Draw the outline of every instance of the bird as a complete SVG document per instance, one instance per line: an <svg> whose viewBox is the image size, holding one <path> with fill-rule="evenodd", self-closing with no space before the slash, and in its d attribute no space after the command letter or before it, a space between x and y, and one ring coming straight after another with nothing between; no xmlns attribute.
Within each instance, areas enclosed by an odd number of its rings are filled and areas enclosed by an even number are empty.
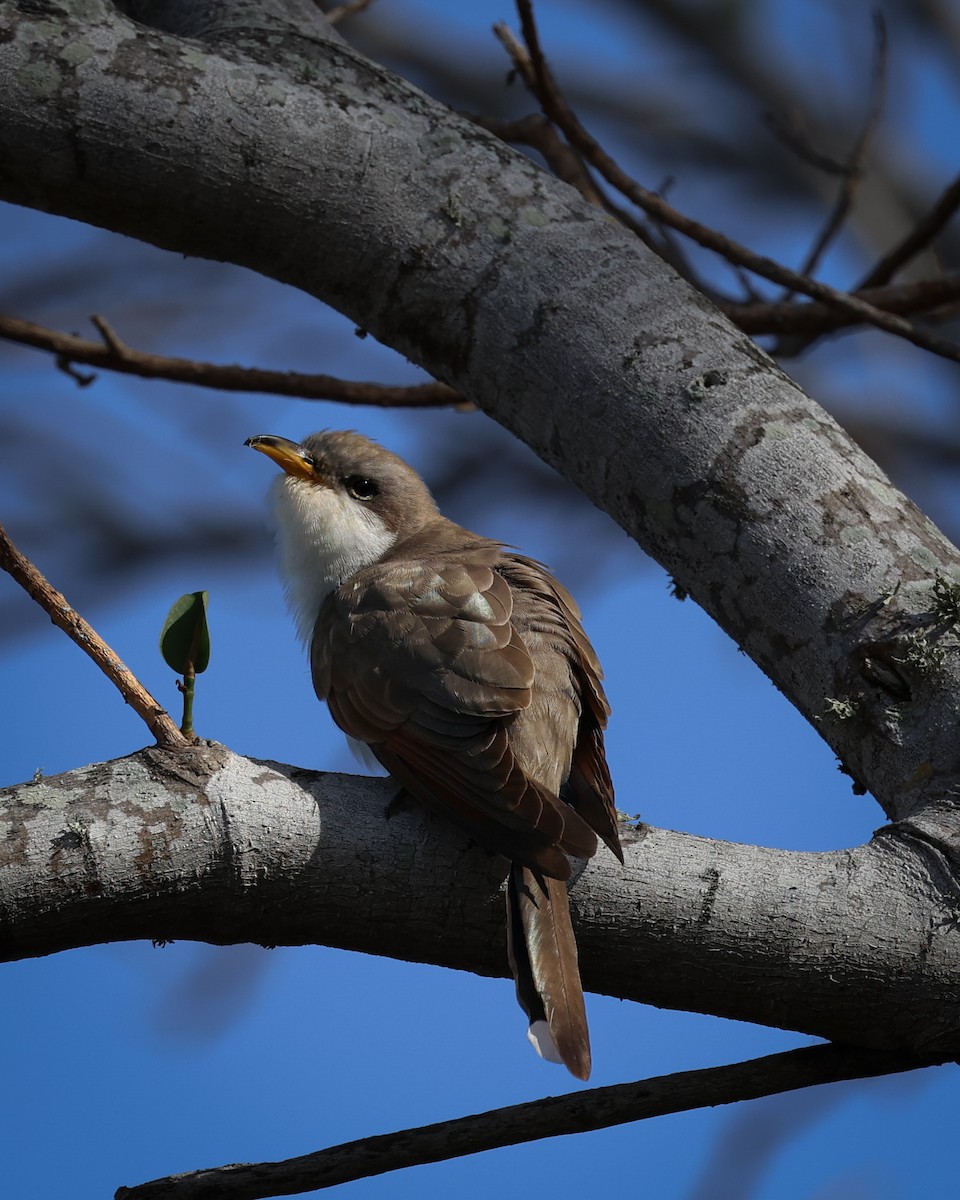
<svg viewBox="0 0 960 1200"><path fill-rule="evenodd" d="M604 731L610 711L602 685L602 672L571 595L542 564L442 517L425 481L403 459L360 433L329 429L295 441L275 435L253 435L244 444L266 455L283 470L272 490L281 572L299 635L308 648L314 689L346 736L366 747L403 790L467 834L473 842L510 862L506 890L507 951L518 1000L528 1017L528 1037L542 1058L565 1065L572 1075L586 1081L592 1068L589 1034L567 891L572 859L589 859L602 842L623 863L613 789L604 749Z"/></svg>

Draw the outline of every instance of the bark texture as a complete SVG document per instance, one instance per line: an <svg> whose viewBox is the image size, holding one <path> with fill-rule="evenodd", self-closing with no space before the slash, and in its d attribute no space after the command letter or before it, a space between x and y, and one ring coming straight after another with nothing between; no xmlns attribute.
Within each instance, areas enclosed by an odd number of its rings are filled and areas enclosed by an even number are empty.
<svg viewBox="0 0 960 1200"><path fill-rule="evenodd" d="M387 817L393 782L317 773L244 758L213 744L179 754L154 750L0 791L0 959L16 959L99 942L132 938L195 939L214 943L321 944L507 976L501 890L507 863L469 845L443 822L413 807ZM859 850L802 854L720 842L642 826L624 830L625 868L597 854L570 890L586 988L667 1007L684 1008L789 1028L864 1046L932 1054L960 1047L955 883L942 855L924 842L888 829Z"/></svg>

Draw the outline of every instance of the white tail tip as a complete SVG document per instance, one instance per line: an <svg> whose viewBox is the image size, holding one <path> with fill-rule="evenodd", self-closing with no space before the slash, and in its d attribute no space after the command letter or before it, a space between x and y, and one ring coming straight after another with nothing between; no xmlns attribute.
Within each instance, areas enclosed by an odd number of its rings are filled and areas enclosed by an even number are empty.
<svg viewBox="0 0 960 1200"><path fill-rule="evenodd" d="M528 1039L540 1057L545 1060L556 1064L563 1065L563 1061L550 1032L548 1024L545 1020L537 1020L532 1023L528 1030Z"/></svg>

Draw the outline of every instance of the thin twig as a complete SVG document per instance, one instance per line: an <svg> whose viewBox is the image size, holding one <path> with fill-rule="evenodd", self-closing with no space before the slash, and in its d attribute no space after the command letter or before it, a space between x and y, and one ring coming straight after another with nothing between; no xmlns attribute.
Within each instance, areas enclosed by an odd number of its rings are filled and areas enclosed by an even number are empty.
<svg viewBox="0 0 960 1200"><path fill-rule="evenodd" d="M169 748L180 748L190 744L162 707L91 627L69 604L63 595L54 588L31 562L18 551L0 524L0 564L48 614L52 622L64 631L100 668L118 689L126 702L138 713L160 745Z"/></svg>
<svg viewBox="0 0 960 1200"><path fill-rule="evenodd" d="M875 38L875 50L871 89L871 97L862 129L846 162L840 166L841 184L834 204L821 231L800 268L802 275L809 277L815 273L826 251L839 233L852 208L856 193L862 179L864 164L868 145L881 115L886 91L888 39L886 25L882 13L875 11L873 15ZM818 334L811 332L801 339L792 333L778 341L772 348L773 355L778 358L796 357L803 353L817 338ZM780 298L785 303L795 295L794 289L787 287ZM844 319L843 324L849 326L853 322Z"/></svg>
<svg viewBox="0 0 960 1200"><path fill-rule="evenodd" d="M350 2L335 7L325 12L326 19L332 25L336 25L344 18L361 12L371 5L374 0L350 0Z"/></svg>
<svg viewBox="0 0 960 1200"><path fill-rule="evenodd" d="M115 1192L116 1200L261 1200L274 1196L300 1194L391 1171L551 1137L585 1132L678 1112L741 1101L825 1083L897 1073L943 1062L945 1058L925 1061L909 1055L830 1045L818 1045L730 1065L684 1072L507 1107L467 1117L350 1142L282 1162L233 1165L162 1178Z"/></svg>
<svg viewBox="0 0 960 1200"><path fill-rule="evenodd" d="M538 78L537 94L545 113L604 179L650 215L726 259L776 283L821 301L866 323L886 331L951 361L960 362L960 345L916 327L901 317L877 309L851 295L805 277L678 212L656 195L630 178L584 128L563 99L544 60L537 33L530 0L517 0L526 41ZM500 26L494 30L500 35Z"/></svg>
<svg viewBox="0 0 960 1200"><path fill-rule="evenodd" d="M886 91L888 43L886 24L881 12L875 11L873 15L875 40L874 62L872 71L871 96L863 126L842 172L842 182L834 205L820 234L813 245L800 269L801 275L812 276L829 246L838 234L852 207L863 173L867 149L882 114ZM787 300L792 292L782 297Z"/></svg>
<svg viewBox="0 0 960 1200"><path fill-rule="evenodd" d="M883 285L912 258L925 249L960 208L960 176L957 176L946 188L929 212L901 242L876 263L860 283L857 290Z"/></svg>
<svg viewBox="0 0 960 1200"><path fill-rule="evenodd" d="M758 302L745 303L717 302L718 308L745 332L755 336L763 334L821 334L858 324L858 319L822 303L802 301ZM879 310L902 314L922 314L929 320L941 307L955 305L960 299L960 272L953 272L940 278L899 285L866 289L856 295Z"/></svg>
<svg viewBox="0 0 960 1200"><path fill-rule="evenodd" d="M121 339L104 317L95 313L91 318L91 322L101 335L105 344L115 358L121 362L129 361L131 350Z"/></svg>
<svg viewBox="0 0 960 1200"><path fill-rule="evenodd" d="M70 364L79 363L145 378L157 378L226 391L267 393L313 400L328 400L385 407L440 407L466 405L465 399L453 389L439 382L408 386L394 386L344 380L325 375L275 371L196 361L147 353L127 346L101 316L91 318L103 338L102 343L59 332L15 317L0 315L0 338L56 354L58 365L85 387L94 377L80 374Z"/></svg>
<svg viewBox="0 0 960 1200"><path fill-rule="evenodd" d="M659 256L671 264L678 273L703 292L710 294L709 290L699 278L680 247L671 237L669 231L663 228L658 231L662 242L658 245L650 229L610 198L597 184L579 152L556 134L553 121L545 116L541 119L552 135L552 155L548 156L541 144L537 146L556 175L576 188L589 201L602 208L613 216ZM503 23L494 26L495 34L508 51L517 71L532 94L537 97L537 76L528 51L507 26ZM580 174L578 179L562 173L558 166L566 166L570 171L568 158L563 156L571 156L578 165ZM541 133L540 138L546 145L546 135Z"/></svg>
<svg viewBox="0 0 960 1200"><path fill-rule="evenodd" d="M813 145L808 132L799 113L791 111L785 119L769 112L765 115L764 120L771 133L802 161L825 174L843 176L847 170L847 164L820 150Z"/></svg>

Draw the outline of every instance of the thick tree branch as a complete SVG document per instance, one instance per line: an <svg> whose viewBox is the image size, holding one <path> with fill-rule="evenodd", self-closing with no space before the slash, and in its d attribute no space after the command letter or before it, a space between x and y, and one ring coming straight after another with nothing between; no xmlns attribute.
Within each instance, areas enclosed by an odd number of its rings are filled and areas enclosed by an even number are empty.
<svg viewBox="0 0 960 1200"><path fill-rule="evenodd" d="M0 338L50 352L57 356L58 364L66 369L77 363L146 378L157 378L225 391L266 393L309 399L388 407L437 407L463 403L462 397L446 385L434 382L420 385L394 386L345 380L325 375L242 367L237 365L218 364L154 354L136 349L124 343L101 316L92 318L103 338L100 343L47 328L12 316L0 315ZM85 385L93 380L84 375L79 381Z"/></svg>
<svg viewBox="0 0 960 1200"><path fill-rule="evenodd" d="M387 818L392 782L321 774L243 758L213 745L169 755L157 749L0 792L0 819L8 830L0 862L0 959L24 958L97 942L144 938L296 945L317 943L501 976L508 974L503 940L503 862L469 846L446 824L415 809ZM907 823L850 852L798 853L719 842L644 826L624 830L625 868L604 853L594 858L571 890L584 980L589 989L667 1007L710 1012L866 1046L925 1054L960 1050L960 1003L955 984L960 962L953 882L942 856Z"/></svg>
<svg viewBox="0 0 960 1200"><path fill-rule="evenodd" d="M902 1072L936 1064L904 1056L837 1046L814 1046L734 1064L679 1073L515 1105L462 1118L353 1141L282 1162L232 1165L172 1176L116 1191L116 1200L264 1200L269 1197L300 1194L383 1173L547 1138L585 1132L703 1107L722 1105L827 1083Z"/></svg>

